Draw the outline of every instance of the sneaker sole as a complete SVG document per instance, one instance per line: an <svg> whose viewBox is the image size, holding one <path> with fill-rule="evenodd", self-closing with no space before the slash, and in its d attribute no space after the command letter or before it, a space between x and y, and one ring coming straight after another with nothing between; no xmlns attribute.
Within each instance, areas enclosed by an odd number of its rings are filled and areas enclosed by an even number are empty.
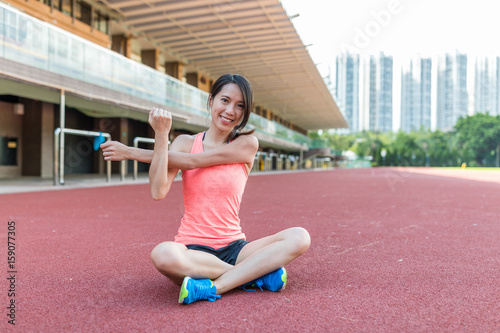
<svg viewBox="0 0 500 333"><path fill-rule="evenodd" d="M188 297L189 293L189 292L186 287L186 286L188 282L191 278L189 277L185 277L181 286L179 297L179 303L183 304L185 299Z"/></svg>
<svg viewBox="0 0 500 333"><path fill-rule="evenodd" d="M281 291L285 289L287 282L287 273L285 268L283 266L283 275L282 273L281 279L283 282L284 283L281 289L277 290L280 291Z"/></svg>

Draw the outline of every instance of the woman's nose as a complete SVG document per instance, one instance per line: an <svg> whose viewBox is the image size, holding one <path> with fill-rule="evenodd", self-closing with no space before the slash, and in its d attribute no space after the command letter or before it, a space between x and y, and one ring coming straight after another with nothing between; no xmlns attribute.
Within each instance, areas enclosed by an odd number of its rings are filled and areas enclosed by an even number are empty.
<svg viewBox="0 0 500 333"><path fill-rule="evenodd" d="M235 105L234 107L234 105L230 103L230 105L229 103L226 107L226 113L231 114L235 113L234 112Z"/></svg>

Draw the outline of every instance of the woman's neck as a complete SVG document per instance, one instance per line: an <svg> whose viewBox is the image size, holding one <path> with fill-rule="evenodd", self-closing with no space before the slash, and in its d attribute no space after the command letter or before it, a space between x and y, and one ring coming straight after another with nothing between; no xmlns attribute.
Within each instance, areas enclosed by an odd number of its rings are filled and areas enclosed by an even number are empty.
<svg viewBox="0 0 500 333"><path fill-rule="evenodd" d="M206 132L203 141L204 146L207 148L215 148L222 145L227 144L229 135L229 133L218 131L211 128L209 128Z"/></svg>

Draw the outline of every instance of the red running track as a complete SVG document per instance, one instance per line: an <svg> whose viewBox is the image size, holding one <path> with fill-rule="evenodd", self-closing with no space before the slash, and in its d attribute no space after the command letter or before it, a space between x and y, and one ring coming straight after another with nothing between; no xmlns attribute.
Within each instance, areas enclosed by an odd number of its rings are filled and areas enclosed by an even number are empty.
<svg viewBox="0 0 500 333"><path fill-rule="evenodd" d="M341 170L253 176L249 179L241 210L242 225L250 241L292 226L304 226L312 235L312 246L306 254L288 266L289 283L285 291L279 293L236 290L228 293L215 303L197 302L184 307L177 303L179 288L157 272L149 261L150 250L159 242L173 238L182 214L181 182L175 183L168 198L157 203L150 199L148 185L140 185L0 195L2 262L6 274L7 221L16 221L16 328L7 323L8 279L2 279L0 331L35 332L110 332L125 331L170 332L203 331L231 332L242 331L276 332L500 332L500 184L427 175L405 173L397 169L375 169Z"/></svg>

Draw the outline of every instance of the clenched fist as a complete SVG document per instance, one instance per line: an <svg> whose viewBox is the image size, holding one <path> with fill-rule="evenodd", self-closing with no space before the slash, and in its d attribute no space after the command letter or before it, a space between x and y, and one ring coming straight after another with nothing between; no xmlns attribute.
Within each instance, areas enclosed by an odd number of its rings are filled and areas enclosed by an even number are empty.
<svg viewBox="0 0 500 333"><path fill-rule="evenodd" d="M149 114L149 123L152 127L156 134L168 134L171 128L172 124L172 117L170 112L166 110L159 108L152 108Z"/></svg>
<svg viewBox="0 0 500 333"><path fill-rule="evenodd" d="M100 147L102 150L104 158L104 160L108 161L121 161L129 159L128 154L129 154L127 146L119 142L115 141L106 141L106 142L100 145Z"/></svg>

